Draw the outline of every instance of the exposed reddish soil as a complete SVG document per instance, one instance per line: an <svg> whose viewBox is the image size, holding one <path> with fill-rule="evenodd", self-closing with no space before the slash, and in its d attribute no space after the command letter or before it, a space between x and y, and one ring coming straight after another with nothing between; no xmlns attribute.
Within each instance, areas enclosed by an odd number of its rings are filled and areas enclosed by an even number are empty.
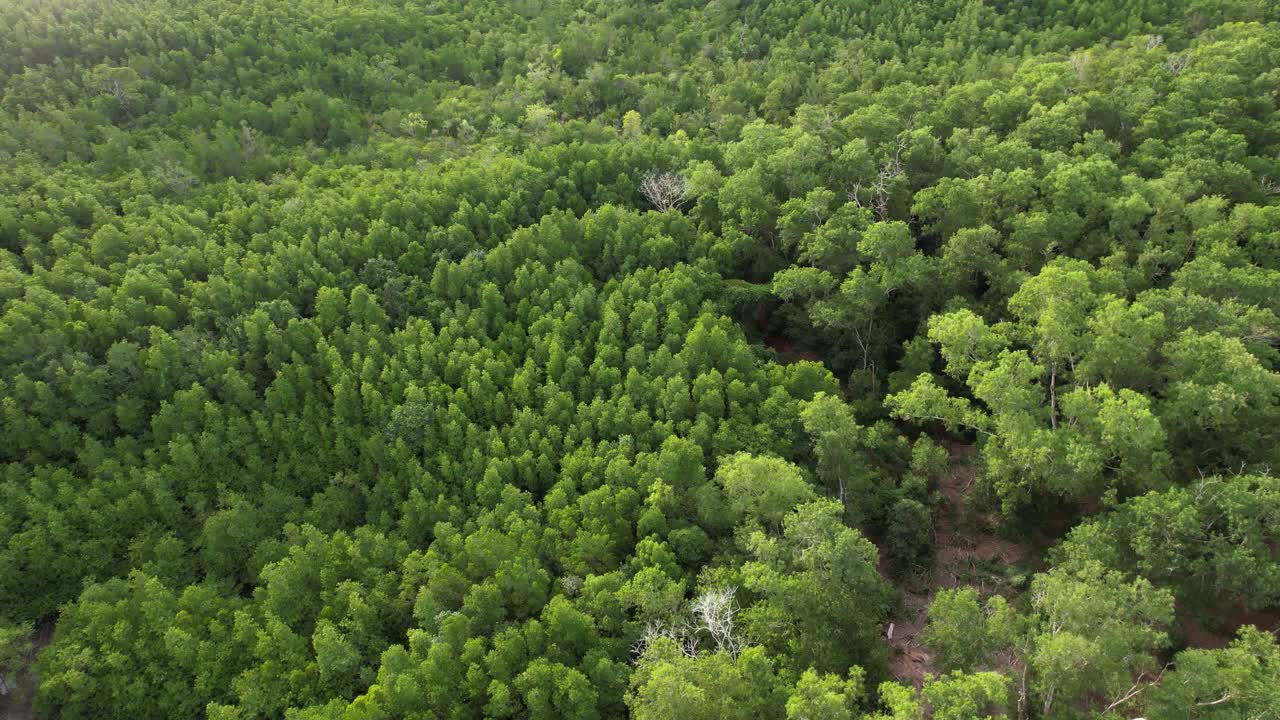
<svg viewBox="0 0 1280 720"><path fill-rule="evenodd" d="M765 337L764 344L782 355L782 362L793 362L797 360L821 361L820 355L816 352L808 350L796 350L794 340L779 334L773 334Z"/></svg>
<svg viewBox="0 0 1280 720"><path fill-rule="evenodd" d="M772 319L773 314L767 303L761 302L756 306L754 322L756 330L762 335L764 344L779 354L779 361L784 364L792 363L801 360L821 362L822 358L817 352L810 350L797 350L793 339L776 330L773 326Z"/></svg>
<svg viewBox="0 0 1280 720"><path fill-rule="evenodd" d="M927 610L938 590L973 585L983 597L1004 590L1002 579L983 569L991 561L1006 564L1020 563L1028 558L1029 547L992 534L986 527L985 519L973 515L964 502L976 479L973 447L963 442L942 439L951 456L951 467L940 483L941 502L934 516L934 537L935 558L933 566L919 576L897 579L903 591L902 609L891 621L893 630L888 640L891 650L889 671L895 680L921 688L925 674L937 672L931 655L921 644L919 636L925 624Z"/></svg>
<svg viewBox="0 0 1280 720"><path fill-rule="evenodd" d="M1210 630L1186 608L1180 605L1177 609L1177 617L1184 641L1188 647L1214 649L1226 647L1235 637L1239 628L1249 625L1275 633L1280 631L1280 608L1273 608L1262 610L1252 610L1239 606L1227 609L1220 621L1221 627L1219 631Z"/></svg>
<svg viewBox="0 0 1280 720"><path fill-rule="evenodd" d="M941 502L934 515L935 562L929 570L915 576L893 577L883 562L880 573L902 589L902 607L891 620L893 631L888 640L890 647L890 673L895 680L920 688L927 673L938 673L932 655L923 647L919 637L924 627L928 608L938 590L971 585L984 597L1010 590L1003 576L992 572L992 564L1026 564L1029 571L1035 568L1037 550L1062 534L1047 528L1044 538L1037 538L1031 545L1012 541L991 533L989 519L975 514L965 502L976 480L975 451L971 445L951 438L936 438L950 453L951 467L940 481ZM1189 647L1212 649L1226 647L1235 637L1240 626L1251 625L1273 632L1280 632L1280 608L1251 610L1238 606L1223 609L1215 628L1209 628L1194 617L1195 613L1180 605L1176 611L1183 641Z"/></svg>

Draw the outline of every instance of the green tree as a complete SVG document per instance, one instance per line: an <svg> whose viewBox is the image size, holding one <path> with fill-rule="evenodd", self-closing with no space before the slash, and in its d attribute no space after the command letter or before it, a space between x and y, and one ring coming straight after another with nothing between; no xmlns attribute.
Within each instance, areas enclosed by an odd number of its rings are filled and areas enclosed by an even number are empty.
<svg viewBox="0 0 1280 720"><path fill-rule="evenodd" d="M627 701L632 716L648 720L674 720L678 718L724 718L781 717L789 689L779 678L774 664L760 647L747 647L735 656L722 652L690 656L683 651L677 641L669 637L656 637L640 656Z"/></svg>
<svg viewBox="0 0 1280 720"><path fill-rule="evenodd" d="M986 615L978 600L977 591L970 587L938 591L928 610L928 622L921 636L925 645L933 651L941 669L951 672L971 672L986 662L993 648Z"/></svg>
<svg viewBox="0 0 1280 720"><path fill-rule="evenodd" d="M1274 635L1246 625L1228 647L1220 649L1188 649L1177 654L1172 661L1173 669L1165 673L1158 683L1151 683L1140 700L1148 715L1155 717L1173 716L1195 718L1216 718L1264 716L1275 707L1280 679L1280 652Z"/></svg>
<svg viewBox="0 0 1280 720"><path fill-rule="evenodd" d="M859 668L852 668L846 680L834 675L820 675L811 669L805 671L797 681L785 706L787 720L851 720L856 717L855 713L859 702L863 698L862 675Z"/></svg>
<svg viewBox="0 0 1280 720"><path fill-rule="evenodd" d="M784 518L782 536L772 537L758 530L746 540L754 558L743 566L744 587L762 599L744 610L741 617L748 636L759 641L772 652L789 658L789 665L798 668L811 667L821 672L838 672L854 665L878 669L883 663L883 648L879 641L880 627L887 610L887 589L875 569L878 556L875 546L841 521L842 511L837 501L821 500L799 506Z"/></svg>
<svg viewBox="0 0 1280 720"><path fill-rule="evenodd" d="M1123 697L1133 684L1133 677L1146 677L1158 669L1156 653L1170 644L1165 630L1173 621L1173 598L1169 592L1155 588L1142 578L1129 582L1124 575L1094 562L1072 570L1058 568L1035 577L1032 583L1032 613L1023 619L997 596L991 608L990 630L997 643L1014 646L1031 673L1031 687L1037 694L1043 715L1049 716L1078 702L1098 710Z"/></svg>
<svg viewBox="0 0 1280 720"><path fill-rule="evenodd" d="M797 467L779 458L735 454L722 461L714 479L723 487L729 509L739 521L750 520L772 529L780 528L783 518L799 505L816 499L816 495Z"/></svg>

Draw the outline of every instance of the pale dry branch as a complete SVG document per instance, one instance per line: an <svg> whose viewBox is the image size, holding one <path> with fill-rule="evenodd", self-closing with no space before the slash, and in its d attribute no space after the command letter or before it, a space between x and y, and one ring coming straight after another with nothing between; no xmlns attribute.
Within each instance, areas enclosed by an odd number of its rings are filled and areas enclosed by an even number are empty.
<svg viewBox="0 0 1280 720"><path fill-rule="evenodd" d="M639 188L642 195L657 209L662 212L681 207L690 199L690 186L688 180L681 174L669 172L649 173L642 180Z"/></svg>
<svg viewBox="0 0 1280 720"><path fill-rule="evenodd" d="M691 607L697 622L697 629L709 634L719 650L736 657L739 649L739 642L735 634L735 625L734 621L737 609L734 599L736 587L729 587L721 589L706 591L696 599Z"/></svg>

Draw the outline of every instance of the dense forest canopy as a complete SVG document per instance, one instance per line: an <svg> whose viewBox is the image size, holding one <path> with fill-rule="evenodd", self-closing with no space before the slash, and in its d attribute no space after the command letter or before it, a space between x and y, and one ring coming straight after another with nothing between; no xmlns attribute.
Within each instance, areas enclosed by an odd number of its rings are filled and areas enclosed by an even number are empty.
<svg viewBox="0 0 1280 720"><path fill-rule="evenodd" d="M398 718L888 720L996 718L1268 718L1280 710L1280 66L1280 6L1270 0L726 0L594 1L0 0L0 688L5 711L52 718L366 720Z"/></svg>

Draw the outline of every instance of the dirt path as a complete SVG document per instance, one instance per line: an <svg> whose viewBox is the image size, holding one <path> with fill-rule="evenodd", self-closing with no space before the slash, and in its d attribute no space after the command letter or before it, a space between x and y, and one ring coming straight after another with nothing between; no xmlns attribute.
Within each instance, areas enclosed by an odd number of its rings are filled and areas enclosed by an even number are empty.
<svg viewBox="0 0 1280 720"><path fill-rule="evenodd" d="M891 647L890 672L895 680L921 688L925 674L937 672L932 656L921 644L919 637L925 623L927 610L938 590L973 585L983 597L1007 589L1005 576L992 571L993 566L1020 563L1028 558L1028 547L991 534L985 518L975 516L965 503L966 496L972 490L976 477L973 446L944 437L941 442L950 452L951 465L939 488L942 500L934 515L934 564L929 570L919 575L896 579L896 583L903 591L902 609L891 620L893 629L888 641Z"/></svg>

